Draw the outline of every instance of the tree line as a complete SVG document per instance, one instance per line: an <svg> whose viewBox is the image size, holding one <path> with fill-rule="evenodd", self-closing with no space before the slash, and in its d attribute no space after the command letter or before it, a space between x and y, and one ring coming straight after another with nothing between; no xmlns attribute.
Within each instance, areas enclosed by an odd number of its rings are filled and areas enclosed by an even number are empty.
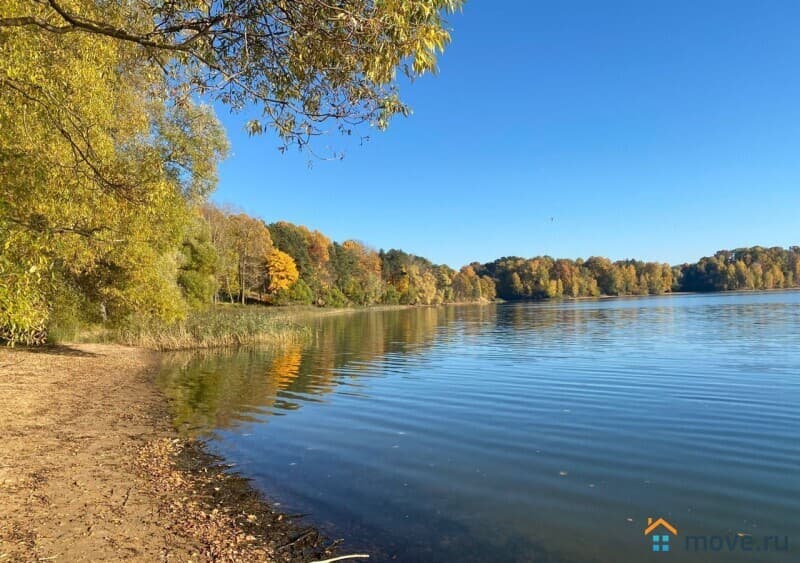
<svg viewBox="0 0 800 563"><path fill-rule="evenodd" d="M420 305L505 300L637 295L656 295L679 291L703 292L743 289L796 288L800 282L800 246L786 249L756 247L717 252L713 257L704 257L696 263L679 265L635 260L612 261L604 257L571 260L540 256L532 258L505 257L486 264L472 263L457 270L397 249L375 250L356 240L334 242L321 232L283 221L266 224L262 220L207 204L200 217L203 227L184 242L184 265L180 281L189 302L197 304L219 301L281 304L298 303L332 307L396 304Z"/></svg>
<svg viewBox="0 0 800 563"><path fill-rule="evenodd" d="M295 303L334 307L387 304L427 305L457 302L493 301L496 296L494 281L488 275L479 275L471 265L457 271L445 265L434 264L427 259L396 249L377 251L356 240L333 241L321 232L283 221L268 224L254 217L206 204L197 218L196 227L183 243L183 261L179 281L188 302L198 305L222 301L233 303L257 302L275 304Z"/></svg>
<svg viewBox="0 0 800 563"><path fill-rule="evenodd" d="M731 251L725 250L719 251L710 257L704 257L696 263L682 266L680 270L680 286L682 290L704 292L734 290L759 290L800 287L800 246L793 246L787 249L777 247L765 248L756 246L749 248L742 248Z"/></svg>
<svg viewBox="0 0 800 563"><path fill-rule="evenodd" d="M800 247L794 246L787 249L778 247L766 248L756 247L719 251L711 257L704 257L695 263L672 266L666 263L646 262L635 260L612 261L603 257L591 257L585 260L556 259L546 256L525 259L517 257L505 257L486 264L474 266L479 275L490 277L495 283L498 297L509 300L569 297L583 297L635 295L656 295L672 292L706 292L736 290L758 290L800 287Z"/></svg>
<svg viewBox="0 0 800 563"><path fill-rule="evenodd" d="M496 281L498 294L502 299L528 299L564 297L582 297L606 295L636 295L665 293L674 290L676 271L667 264L649 263L633 260L613 262L605 257L591 257L585 260L556 259L546 256L528 259L513 257L502 258L482 266L479 271L488 275Z"/></svg>

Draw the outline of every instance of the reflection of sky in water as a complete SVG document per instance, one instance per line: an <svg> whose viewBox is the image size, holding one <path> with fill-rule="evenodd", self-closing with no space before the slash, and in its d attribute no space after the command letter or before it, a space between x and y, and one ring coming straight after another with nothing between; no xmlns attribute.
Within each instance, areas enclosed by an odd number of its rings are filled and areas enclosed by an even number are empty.
<svg viewBox="0 0 800 563"><path fill-rule="evenodd" d="M691 534L791 534L800 539L799 433L800 429L800 292L759 294L735 294L435 308L331 316L314 321L314 342L273 352L248 350L173 356L162 378L179 423L187 429L215 430L212 446L293 512L307 512L334 537L346 537L353 549L378 549L403 561L656 561L665 555L651 553L642 529L648 515L670 517L679 529ZM669 557L674 561L707 561L710 554L686 554L678 536ZM752 553L713 554L725 561L753 561ZM792 554L760 554L759 561L794 561Z"/></svg>

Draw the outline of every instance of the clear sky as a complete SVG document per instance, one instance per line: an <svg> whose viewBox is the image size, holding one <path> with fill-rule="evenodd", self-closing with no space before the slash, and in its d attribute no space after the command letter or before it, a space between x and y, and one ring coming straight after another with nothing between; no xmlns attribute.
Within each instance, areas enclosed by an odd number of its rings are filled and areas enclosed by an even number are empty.
<svg viewBox="0 0 800 563"><path fill-rule="evenodd" d="M375 248L398 248L456 267L477 260L483 262L505 255L534 256L636 258L680 263L736 246L800 245L800 2L776 0L531 1L470 0L462 13L449 18L454 40L440 61L439 77L428 76L403 89L404 99L414 107L412 117L395 119L386 133L366 129L370 142L348 147L344 161L315 161L310 169L307 154L277 152L278 141L270 136L250 138L243 132L244 117L219 111L231 139L232 155L223 165L215 201L235 205L270 222L282 219L320 230L336 240L356 238ZM318 140L320 151L337 138Z"/></svg>

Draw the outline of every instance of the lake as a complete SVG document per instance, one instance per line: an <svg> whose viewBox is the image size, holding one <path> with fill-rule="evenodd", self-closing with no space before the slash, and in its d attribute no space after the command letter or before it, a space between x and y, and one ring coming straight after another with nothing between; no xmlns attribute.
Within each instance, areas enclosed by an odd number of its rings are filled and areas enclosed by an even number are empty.
<svg viewBox="0 0 800 563"><path fill-rule="evenodd" d="M371 552L371 561L504 562L797 561L800 555L800 292L784 291L463 306L349 313L312 320L310 342L276 351L254 349L169 356L160 379L180 429L207 437L211 451L223 457L287 512L303 514L332 538L345 538L343 553ZM645 536L648 518L664 518L678 534L661 527Z"/></svg>

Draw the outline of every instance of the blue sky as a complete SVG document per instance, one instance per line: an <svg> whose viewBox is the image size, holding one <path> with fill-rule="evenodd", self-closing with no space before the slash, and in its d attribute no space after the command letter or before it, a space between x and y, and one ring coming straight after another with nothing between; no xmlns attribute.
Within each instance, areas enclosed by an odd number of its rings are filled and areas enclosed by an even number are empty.
<svg viewBox="0 0 800 563"><path fill-rule="evenodd" d="M219 111L232 142L232 155L222 166L215 202L232 204L269 222L281 219L317 228L336 240L359 239L375 248L398 248L455 266L509 255L532 256L636 258L681 263L727 248L757 244L788 246L800 241L800 2L727 0L577 1L552 2L472 0L450 20L454 40L440 61L440 73L403 87L404 98L414 109L412 117L395 119L387 132L365 130L369 143L348 147L344 161L315 161L310 169L307 154L277 152L278 141L269 135L251 138L244 133L244 116ZM321 139L320 150L338 139Z"/></svg>

